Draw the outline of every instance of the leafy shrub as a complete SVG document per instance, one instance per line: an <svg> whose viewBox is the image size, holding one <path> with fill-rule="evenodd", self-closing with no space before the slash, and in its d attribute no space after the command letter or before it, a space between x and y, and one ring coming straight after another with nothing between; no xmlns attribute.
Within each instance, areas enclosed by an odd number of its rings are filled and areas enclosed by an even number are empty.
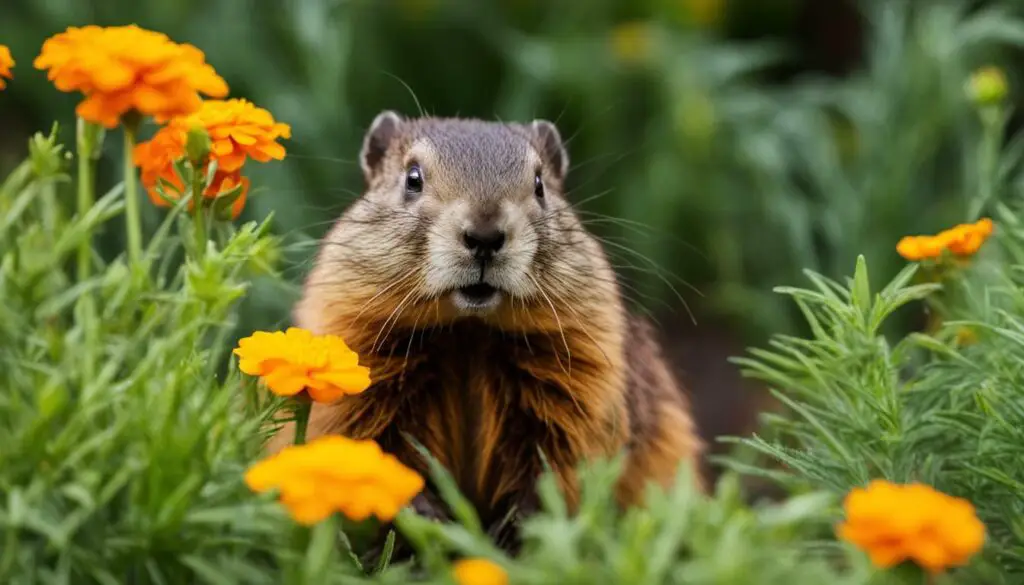
<svg viewBox="0 0 1024 585"><path fill-rule="evenodd" d="M68 154L51 136L37 134L30 143L30 156L0 187L0 332L3 342L0 366L0 581L14 585L33 583L449 583L447 553L489 557L505 567L513 583L723 583L809 585L825 582L855 585L883 582L856 553L837 569L835 555L806 546L805 539L827 529L834 499L810 493L776 506L748 508L730 479L711 497L692 492L684 476L672 493L653 492L649 507L618 516L611 504L615 461L585 469L580 513L570 518L552 477L546 477L542 488L544 512L527 523L524 553L513 561L496 552L468 517L461 524L441 525L404 513L402 533L416 543L426 572L407 563L369 567L359 565L348 538L330 521L307 530L294 524L273 500L252 494L242 481L244 470L259 458L266 425L282 404L233 369L223 373L216 366L251 276L274 271L266 261L279 242L268 231L269 222L219 225L200 260L195 253L193 225L183 202L169 212L161 229L147 245L140 264L131 265L123 254L104 264L94 257L95 273L79 281L70 269L84 238L124 211L124 188L118 183L82 215L67 212ZM94 319L85 314L88 294L98 300ZM345 528L356 542L363 527L347 524Z"/></svg>
<svg viewBox="0 0 1024 585"><path fill-rule="evenodd" d="M808 271L813 288L780 288L804 314L812 334L806 338L776 335L768 348L751 350L750 355L736 360L750 376L766 381L789 412L765 417L765 435L738 441L783 465L781 469L764 470L733 460L733 466L778 479L796 490L808 487L842 493L878 477L898 482L920 481L973 502L988 530L985 561L962 573L964 579L984 578L985 583L1016 583L1024 573L1024 470L1020 458L1024 427L1024 381L1021 367L1024 362L1023 232L1020 217L1020 137L1016 137L1004 151L999 148L1006 112L997 103L980 106L982 132L967 147L977 154L966 164L982 169L965 188L964 199L969 221L980 211L991 211L997 219L994 235L973 258L957 258L948 254L909 265L879 291L870 286L866 261L860 257L853 277L844 284ZM913 310L928 316L927 330L890 338L882 329L892 315Z"/></svg>

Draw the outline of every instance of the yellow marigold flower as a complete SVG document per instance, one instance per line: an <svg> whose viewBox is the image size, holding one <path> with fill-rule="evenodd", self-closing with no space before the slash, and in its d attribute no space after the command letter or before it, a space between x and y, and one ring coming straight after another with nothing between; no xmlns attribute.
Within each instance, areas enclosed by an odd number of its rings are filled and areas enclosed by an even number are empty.
<svg viewBox="0 0 1024 585"><path fill-rule="evenodd" d="M940 572L950 567L963 565L982 548L985 537L985 527L977 517L971 503L963 499L952 497L920 483L901 485L875 479L865 488L852 489L844 501L846 519L838 528L839 537L866 551L875 565L884 569L909 560L931 573Z"/></svg>
<svg viewBox="0 0 1024 585"><path fill-rule="evenodd" d="M13 79L11 69L16 65L8 46L0 45L0 89L4 89L6 85L4 78Z"/></svg>
<svg viewBox="0 0 1024 585"><path fill-rule="evenodd" d="M305 390L315 402L331 402L347 394L358 394L370 385L369 368L358 365L358 355L350 349L340 337L332 335L314 336L310 331L292 327L283 332L278 331L272 333L260 331L240 341L234 353L240 357L239 366L244 373L260 377L272 392L281 396L294 396Z"/></svg>
<svg viewBox="0 0 1024 585"><path fill-rule="evenodd" d="M205 100L200 109L191 115L174 118L148 141L137 145L133 153L135 164L140 167L142 184L146 187L154 204L161 206L169 205L155 190L160 177L180 189L184 188L173 167L175 161L185 155L188 132L193 127L203 128L209 134L211 141L211 160L217 161L217 172L214 180L203 195L212 198L238 184L243 184L243 191L232 207L233 218L238 216L244 206L249 183L240 173L248 157L259 162L284 159L285 148L276 141L280 138L291 138L290 125L276 122L269 112L243 99Z"/></svg>
<svg viewBox="0 0 1024 585"><path fill-rule="evenodd" d="M453 567L453 575L458 585L507 585L509 581L507 574L501 567L490 561L483 559L465 559L454 562Z"/></svg>
<svg viewBox="0 0 1024 585"><path fill-rule="evenodd" d="M994 228L993 222L988 218L983 218L973 224L962 224L943 231L933 236L921 235L904 237L897 244L897 252L907 260L916 261L938 258L946 251L957 256L970 256L976 253L993 232Z"/></svg>
<svg viewBox="0 0 1024 585"><path fill-rule="evenodd" d="M80 91L86 97L75 110L81 118L113 129L124 115L130 112L153 116L158 122L197 111L201 104L200 93L212 97L225 97L228 93L228 85L205 60L204 53L192 45L175 43L166 35L141 28L135 25L108 27L91 26L71 27L45 41L40 54L33 63L36 68L48 71L48 77L59 90L66 92Z"/></svg>
<svg viewBox="0 0 1024 585"><path fill-rule="evenodd" d="M295 521L305 525L316 524L338 511L357 522L374 516L383 521L389 521L424 488L424 479L391 455L383 452L378 444L369 440L357 440L330 435L318 438L305 444L286 447L276 454L253 465L247 472L244 479L249 488L260 493L275 489L279 490L280 500Z"/></svg>

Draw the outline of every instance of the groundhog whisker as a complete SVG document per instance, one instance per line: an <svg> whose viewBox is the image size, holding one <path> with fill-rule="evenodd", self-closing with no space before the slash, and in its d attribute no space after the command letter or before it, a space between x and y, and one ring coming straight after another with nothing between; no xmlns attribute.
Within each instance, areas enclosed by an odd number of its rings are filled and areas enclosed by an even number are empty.
<svg viewBox="0 0 1024 585"><path fill-rule="evenodd" d="M404 275L398 278L391 283L384 287L364 303L363 307L359 310L353 318L353 321L358 321L362 315L371 305L374 301L395 287L401 285L414 278L418 271L418 267L414 267L406 272Z"/></svg>
<svg viewBox="0 0 1024 585"><path fill-rule="evenodd" d="M677 279L679 283L686 287L699 296L704 297L703 293L693 285L689 283L680 277L664 270L652 259L622 244L608 240L601 240L606 244L617 249L623 253L628 254L648 264L652 271L650 273L660 278L667 284L671 285L668 281L667 275Z"/></svg>
<svg viewBox="0 0 1024 585"><path fill-rule="evenodd" d="M558 288L552 288L548 290L559 302L560 306L569 311L575 317L574 321L577 328L597 347L607 363L611 365L612 363L610 358L596 338L593 337L586 325L585 320L577 310L560 295L556 292Z"/></svg>
<svg viewBox="0 0 1024 585"><path fill-rule="evenodd" d="M607 189L580 200L571 200L572 194L567 194L567 206L573 210L577 210L588 203L598 200L614 192L614 189Z"/></svg>
<svg viewBox="0 0 1024 585"><path fill-rule="evenodd" d="M409 339L406 347L406 351L402 368L402 375L399 383L404 385L405 374L407 370L412 347L420 319L423 315L424 311L421 311L416 318L409 333Z"/></svg>
<svg viewBox="0 0 1024 585"><path fill-rule="evenodd" d="M398 304L381 326L375 339L371 347L371 353L375 353L377 350L377 344L381 339L382 334L390 321L397 313L400 317L400 313L404 308L406 302L415 295L417 291L414 287Z"/></svg>
<svg viewBox="0 0 1024 585"><path fill-rule="evenodd" d="M391 322L390 326L380 342L383 343L390 339L399 321L404 314L406 309L416 304L416 300L414 299L405 302L400 305L401 309ZM388 357L392 356L395 348L395 344L392 344L392 350ZM417 322L422 313L423 312L417 313Z"/></svg>
<svg viewBox="0 0 1024 585"><path fill-rule="evenodd" d="M595 217L592 219L581 220L581 224L590 225L606 223L619 226L633 233L649 238L664 238L684 247L698 255L704 260L710 262L710 258L695 245L679 237L664 230L658 229L638 221L629 220L621 218L617 218L593 212L577 212L582 215L590 215Z"/></svg>
<svg viewBox="0 0 1024 585"><path fill-rule="evenodd" d="M289 158L327 162L333 162L343 164L358 164L358 160L349 159L345 159L337 157L332 157L317 155L309 155L290 153L288 153Z"/></svg>
<svg viewBox="0 0 1024 585"><path fill-rule="evenodd" d="M531 280L538 291L543 296L550 308L556 321L562 341L567 353L567 358L569 362L569 369L564 371L571 377L571 367L572 353L566 338L563 325L554 304L551 300L544 288L536 279L533 275L528 272L525 275Z"/></svg>

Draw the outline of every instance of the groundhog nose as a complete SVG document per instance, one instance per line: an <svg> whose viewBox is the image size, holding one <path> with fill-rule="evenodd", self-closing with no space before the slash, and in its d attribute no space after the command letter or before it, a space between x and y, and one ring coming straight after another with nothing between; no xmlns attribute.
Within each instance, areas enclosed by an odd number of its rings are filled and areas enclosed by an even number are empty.
<svg viewBox="0 0 1024 585"><path fill-rule="evenodd" d="M463 234L463 240L465 247L479 257L488 257L499 251L503 246L505 242L505 233L493 225L481 228L475 227L465 231Z"/></svg>

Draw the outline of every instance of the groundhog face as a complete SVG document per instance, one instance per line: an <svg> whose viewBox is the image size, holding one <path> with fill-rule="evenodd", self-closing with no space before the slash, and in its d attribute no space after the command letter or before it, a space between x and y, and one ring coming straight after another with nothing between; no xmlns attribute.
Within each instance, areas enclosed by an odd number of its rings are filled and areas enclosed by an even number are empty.
<svg viewBox="0 0 1024 585"><path fill-rule="evenodd" d="M543 119L525 125L460 119L404 119L390 111L376 116L365 137L360 159L368 190L349 210L327 238L324 262L343 267L349 281L373 288L380 297L396 297L391 304L413 315L415 306L432 308L432 321L469 316L508 316L518 310L567 304L566 290L579 299L579 288L593 288L595 258L601 257L563 195L563 182L569 162L558 129Z"/></svg>

